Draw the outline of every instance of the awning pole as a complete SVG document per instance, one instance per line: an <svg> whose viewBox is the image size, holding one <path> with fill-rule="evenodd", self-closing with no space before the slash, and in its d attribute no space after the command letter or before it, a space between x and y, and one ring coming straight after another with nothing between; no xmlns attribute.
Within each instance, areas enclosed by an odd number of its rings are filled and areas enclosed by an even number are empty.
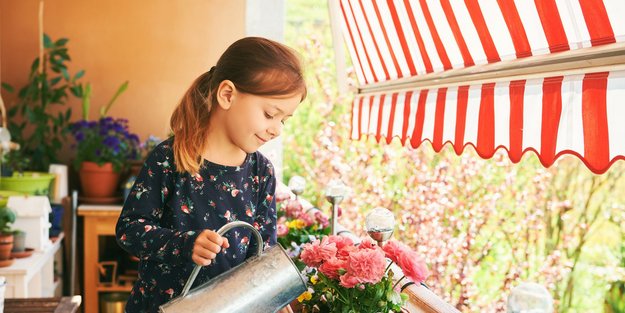
<svg viewBox="0 0 625 313"><path fill-rule="evenodd" d="M335 58L335 68L338 92L343 95L348 92L347 80L344 49L343 48L342 34L339 21L342 15L340 11L339 0L328 0L328 5L332 35L332 41Z"/></svg>

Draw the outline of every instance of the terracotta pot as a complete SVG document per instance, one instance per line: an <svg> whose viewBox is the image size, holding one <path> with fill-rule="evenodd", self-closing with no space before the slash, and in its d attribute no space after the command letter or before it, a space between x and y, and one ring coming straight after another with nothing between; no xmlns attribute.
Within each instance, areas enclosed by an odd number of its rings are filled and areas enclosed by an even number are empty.
<svg viewBox="0 0 625 313"><path fill-rule="evenodd" d="M0 234L0 260L6 260L10 259L11 255L11 251L13 247L13 234Z"/></svg>
<svg viewBox="0 0 625 313"><path fill-rule="evenodd" d="M82 190L85 197L94 198L108 198L116 196L120 177L120 173L114 171L113 168L112 163L106 163L101 166L93 162L83 162L79 172Z"/></svg>

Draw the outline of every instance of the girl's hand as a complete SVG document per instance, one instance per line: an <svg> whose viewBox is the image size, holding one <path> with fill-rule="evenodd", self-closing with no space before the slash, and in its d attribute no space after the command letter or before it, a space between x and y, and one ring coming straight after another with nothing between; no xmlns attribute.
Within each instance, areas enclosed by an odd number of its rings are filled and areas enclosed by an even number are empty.
<svg viewBox="0 0 625 313"><path fill-rule="evenodd" d="M192 259L194 263L201 266L205 266L209 265L216 256L221 250L221 248L228 248L229 244L227 238L221 236L217 233L213 231L209 230L204 230L199 234L194 243L192 255Z"/></svg>
<svg viewBox="0 0 625 313"><path fill-rule="evenodd" d="M279 311L277 312L282 313L293 313L293 311L290 306L291 305L287 305L287 306L283 308Z"/></svg>

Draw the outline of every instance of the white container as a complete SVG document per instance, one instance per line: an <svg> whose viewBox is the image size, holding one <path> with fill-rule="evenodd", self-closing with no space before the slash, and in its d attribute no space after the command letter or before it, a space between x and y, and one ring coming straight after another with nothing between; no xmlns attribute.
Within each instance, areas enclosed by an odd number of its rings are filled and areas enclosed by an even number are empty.
<svg viewBox="0 0 625 313"><path fill-rule="evenodd" d="M3 313L4 309L4 301L5 295L6 281L5 277L1 276L0 277L0 313Z"/></svg>
<svg viewBox="0 0 625 313"><path fill-rule="evenodd" d="M50 226L49 217L51 210L50 202L47 196L10 196L6 205L16 213L16 220L13 224L12 228L26 232L26 238L25 243L27 248L32 248L36 251L41 251L51 244L49 237L49 230Z"/></svg>
<svg viewBox="0 0 625 313"><path fill-rule="evenodd" d="M67 165L59 164L50 164L49 169L49 173L54 174L55 178L51 187L50 196L52 202L56 204L60 204L63 198L68 195L68 169Z"/></svg>

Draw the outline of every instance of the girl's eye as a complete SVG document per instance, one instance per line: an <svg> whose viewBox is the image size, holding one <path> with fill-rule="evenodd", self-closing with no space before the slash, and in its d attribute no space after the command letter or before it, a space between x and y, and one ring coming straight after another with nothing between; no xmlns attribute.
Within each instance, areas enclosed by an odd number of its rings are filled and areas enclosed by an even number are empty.
<svg viewBox="0 0 625 313"><path fill-rule="evenodd" d="M267 119L273 119L273 116L272 116L266 112L264 114Z"/></svg>

